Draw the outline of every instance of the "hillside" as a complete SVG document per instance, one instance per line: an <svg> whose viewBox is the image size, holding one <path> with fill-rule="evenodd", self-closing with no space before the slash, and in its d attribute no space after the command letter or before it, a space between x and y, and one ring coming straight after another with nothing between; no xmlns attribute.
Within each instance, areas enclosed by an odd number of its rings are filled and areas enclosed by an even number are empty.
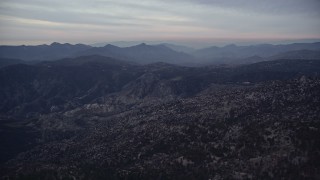
<svg viewBox="0 0 320 180"><path fill-rule="evenodd" d="M185 67L163 63L140 65L130 62L95 55L29 64L12 65L0 68L0 123L0 164L0 177L20 178L61 179L66 178L89 179L126 179L130 178L145 179L254 179L262 177L279 179L284 178L315 178L319 176L319 164L316 163L319 158L319 141L320 83L319 78L320 60L276 60L238 66Z"/></svg>
<svg viewBox="0 0 320 180"><path fill-rule="evenodd" d="M310 178L319 176L319 167L316 163L319 159L319 131L320 83L319 79L310 79L303 77L296 80L282 81L275 81L267 83L260 83L252 87L212 85L208 90L194 97L156 104L146 107L129 110L113 115L103 112L97 113L96 109L99 105L86 106L79 112L69 111L62 114L53 114L41 117L40 119L29 122L29 126L45 130L42 134L42 141L46 142L18 156L7 163L5 170L10 174L30 178L35 177L50 178L67 177L97 178L108 177L112 179L125 178L151 179L158 178L178 179L183 178L197 179L222 178L254 179L259 177L272 178Z"/></svg>

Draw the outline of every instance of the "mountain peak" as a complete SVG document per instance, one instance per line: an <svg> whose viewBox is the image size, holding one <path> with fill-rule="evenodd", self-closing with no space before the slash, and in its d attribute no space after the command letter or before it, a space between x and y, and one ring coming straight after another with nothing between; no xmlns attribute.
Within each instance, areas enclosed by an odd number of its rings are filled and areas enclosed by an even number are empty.
<svg viewBox="0 0 320 180"><path fill-rule="evenodd" d="M57 42L54 42L49 45L51 46L56 46L61 45L61 44Z"/></svg>
<svg viewBox="0 0 320 180"><path fill-rule="evenodd" d="M146 43L142 43L134 46L128 47L126 47L130 49L131 48L143 48L143 49L147 47L151 47L151 45L147 45Z"/></svg>
<svg viewBox="0 0 320 180"><path fill-rule="evenodd" d="M54 42L49 45L51 46L72 46L72 44L68 43L64 43L64 44L56 42Z"/></svg>
<svg viewBox="0 0 320 180"><path fill-rule="evenodd" d="M110 44L108 44L103 47L107 48L118 48L120 47Z"/></svg>

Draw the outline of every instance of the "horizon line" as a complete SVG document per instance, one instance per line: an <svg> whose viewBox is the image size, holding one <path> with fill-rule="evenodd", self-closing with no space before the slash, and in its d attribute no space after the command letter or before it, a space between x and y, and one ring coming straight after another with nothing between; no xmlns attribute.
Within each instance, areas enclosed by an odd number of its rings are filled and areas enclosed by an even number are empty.
<svg viewBox="0 0 320 180"><path fill-rule="evenodd" d="M22 43L20 44L16 43L12 44L8 44L0 43L0 46L38 46L45 45L50 46L55 43L63 45L69 44L72 45L85 45L93 47L103 47L109 44L112 45L119 47L130 47L142 44L150 45L154 45L169 44L181 46L193 47L192 44L198 44L200 43L189 41L185 42L173 41L163 41L141 40L128 41L120 40L118 41L107 41L103 42L83 43L80 42L76 43L74 42L56 41L44 43ZM203 42L203 47L208 47L213 46L222 47L230 45L243 46L252 46L265 44L266 45L286 45L290 44L311 43L309 44L315 43L319 43L320 41L320 37L319 39L315 38L316 39L312 39L286 40L276 40L262 41L262 40L257 42L251 41L252 42L246 41L240 42L236 40L234 42L230 41L222 42ZM116 45L120 43L126 43L130 45Z"/></svg>

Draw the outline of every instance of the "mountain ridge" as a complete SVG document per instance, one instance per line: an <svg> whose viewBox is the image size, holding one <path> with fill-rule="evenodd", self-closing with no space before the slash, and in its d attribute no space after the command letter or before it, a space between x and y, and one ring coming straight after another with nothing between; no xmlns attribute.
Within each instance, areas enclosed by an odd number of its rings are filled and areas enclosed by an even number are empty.
<svg viewBox="0 0 320 180"><path fill-rule="evenodd" d="M241 64L261 61L264 60L272 60L276 58L281 59L290 58L294 58L299 54L303 60L313 56L316 57L320 56L315 52L311 51L320 51L320 43L298 43L283 45L278 45L264 44L247 46L227 45L223 47L212 46L212 47L202 49L194 50L187 47L164 43L155 45L148 45L144 43L129 47L119 47L109 44L108 44L103 47L93 47L81 44L72 45L67 43L63 44L57 43L56 42L49 45L27 46L0 46L0 58L20 59L26 61L34 61L55 60L63 58L69 58L88 55L101 55L118 59L144 64L159 62L164 62L177 64L194 66L212 64ZM295 51L302 51L300 52L296 52L296 55L289 55ZM253 57L260 57L262 58L253 59ZM308 51L309 54L303 51ZM286 57L282 57L286 54ZM303 58L302 54L305 54Z"/></svg>

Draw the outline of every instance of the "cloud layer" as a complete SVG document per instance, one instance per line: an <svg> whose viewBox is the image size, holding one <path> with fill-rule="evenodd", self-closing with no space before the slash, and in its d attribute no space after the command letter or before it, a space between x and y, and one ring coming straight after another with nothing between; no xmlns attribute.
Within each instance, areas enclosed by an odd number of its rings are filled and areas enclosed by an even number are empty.
<svg viewBox="0 0 320 180"><path fill-rule="evenodd" d="M49 43L53 41L77 43L89 43L110 41L131 40L193 41L208 41L218 39L245 39L249 40L260 39L299 39L320 38L320 1L316 0L227 0L138 0L67 0L50 0L46 1L40 0L1 0L0 5L0 44L30 44Z"/></svg>

